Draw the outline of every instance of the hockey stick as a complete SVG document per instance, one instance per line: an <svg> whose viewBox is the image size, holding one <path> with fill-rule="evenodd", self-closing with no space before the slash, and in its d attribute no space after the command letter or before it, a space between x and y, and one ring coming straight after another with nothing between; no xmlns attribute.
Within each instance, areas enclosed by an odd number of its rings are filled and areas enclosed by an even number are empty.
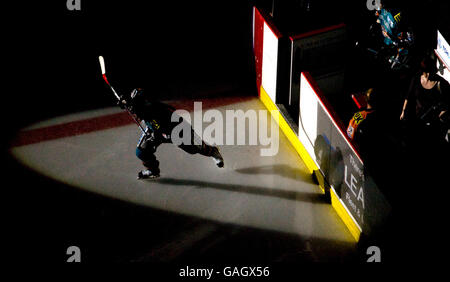
<svg viewBox="0 0 450 282"><path fill-rule="evenodd" d="M119 96L107 79L106 74L105 64L104 59L102 56L99 56L99 60L102 74L102 76L104 80L108 85L115 95L118 100L120 101L120 97Z"/></svg>
<svg viewBox="0 0 450 282"><path fill-rule="evenodd" d="M106 76L106 72L104 59L103 56L99 56L99 61L101 69L102 75L102 76L104 80L110 88L120 103L121 103L121 99L120 97L112 86L109 82ZM146 135L148 134L141 124L136 118L128 109L126 106L126 110L133 119L137 125L138 125L142 132Z"/></svg>

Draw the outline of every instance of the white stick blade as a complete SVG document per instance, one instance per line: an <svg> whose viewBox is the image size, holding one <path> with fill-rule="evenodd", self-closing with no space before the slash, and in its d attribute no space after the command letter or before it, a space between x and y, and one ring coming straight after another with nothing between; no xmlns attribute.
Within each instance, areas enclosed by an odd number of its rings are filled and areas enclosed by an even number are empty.
<svg viewBox="0 0 450 282"><path fill-rule="evenodd" d="M99 56L99 60L101 68L102 74L103 76L105 73L105 65L104 58L101 56Z"/></svg>

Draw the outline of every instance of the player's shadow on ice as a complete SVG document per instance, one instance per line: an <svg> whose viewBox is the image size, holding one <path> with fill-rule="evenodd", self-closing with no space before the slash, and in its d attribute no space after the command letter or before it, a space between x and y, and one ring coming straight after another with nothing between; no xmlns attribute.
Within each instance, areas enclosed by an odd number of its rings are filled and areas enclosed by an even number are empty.
<svg viewBox="0 0 450 282"><path fill-rule="evenodd" d="M158 182L159 184L177 186L194 186L194 188L210 188L236 192L246 193L250 194L274 197L291 200L307 202L321 204L327 204L326 198L322 194L316 193L312 193L296 191L281 190L269 187L257 186L244 185L238 184L230 184L211 182L195 180L179 179L169 178L160 178L152 181Z"/></svg>
<svg viewBox="0 0 450 282"><path fill-rule="evenodd" d="M309 183L313 183L312 175L303 171L284 164L278 165L269 165L253 167L244 168L235 170L236 172L244 174L274 174L300 181Z"/></svg>

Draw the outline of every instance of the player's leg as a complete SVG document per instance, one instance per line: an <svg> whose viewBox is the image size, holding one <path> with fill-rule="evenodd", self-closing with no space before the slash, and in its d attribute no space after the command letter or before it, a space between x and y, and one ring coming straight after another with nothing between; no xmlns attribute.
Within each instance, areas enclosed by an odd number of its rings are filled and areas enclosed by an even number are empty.
<svg viewBox="0 0 450 282"><path fill-rule="evenodd" d="M223 167L224 165L224 161L222 156L217 146L212 146L204 142L194 131L195 130L191 130L191 144L183 144L179 145L179 147L189 154L197 154L197 153L208 157L212 157L218 167ZM202 143L198 145L197 146L198 143ZM197 140L197 142L194 141Z"/></svg>
<svg viewBox="0 0 450 282"><path fill-rule="evenodd" d="M156 158L155 154L156 150L160 143L153 139L148 139L138 143L136 150L136 156L141 160L143 164L146 169L139 172L138 175L138 179L153 178L159 177L160 173L159 166L159 162Z"/></svg>

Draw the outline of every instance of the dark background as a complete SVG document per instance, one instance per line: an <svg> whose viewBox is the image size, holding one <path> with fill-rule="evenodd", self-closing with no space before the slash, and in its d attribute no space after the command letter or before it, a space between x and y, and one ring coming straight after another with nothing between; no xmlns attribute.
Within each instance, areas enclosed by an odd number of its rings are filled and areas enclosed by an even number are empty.
<svg viewBox="0 0 450 282"><path fill-rule="evenodd" d="M240 89L251 95L256 95L252 57L251 31L252 27L252 6L256 4L270 11L272 2L263 0L193 1L145 1L82 1L81 11L67 11L65 1L48 3L44 1L22 2L15 7L3 12L12 15L6 28L8 51L5 57L8 64L8 82L12 87L3 95L4 106L2 114L4 137L2 141L6 195L3 199L7 226L5 244L8 250L8 260L15 262L44 262L65 263L67 245L77 245L81 247L86 262L129 262L175 234L205 223L201 220L136 206L88 193L53 181L21 167L7 153L9 139L15 131L30 123L63 114L114 105L114 98L109 92L100 76L98 56L104 55L109 79L120 92L127 92L136 87L142 87L163 100L216 95L235 95L220 89ZM178 263L187 261L246 262L275 261L287 253L296 243L296 239L285 235L239 227L209 223L218 226L218 233L239 234L217 249L204 254L186 252L172 261ZM424 50L435 46L435 27L449 27L445 1L422 1L407 6L421 46ZM314 1L315 17L321 25L344 21L355 35L364 31L368 13L364 1ZM286 8L286 2L277 1L275 17L285 34L296 33L295 9ZM300 13L304 1L291 1ZM294 258L292 262L302 262L305 258ZM216 257L227 249L225 257Z"/></svg>
<svg viewBox="0 0 450 282"><path fill-rule="evenodd" d="M34 106L27 110L33 111L36 103L46 108L41 108L41 113L46 110L59 111L53 107L73 108L74 110L106 104L111 97L105 95L105 87L100 75L98 56L103 55L106 61L109 80L116 86L117 90L127 93L137 86L147 89L162 99L169 99L179 95L185 87L189 95L192 87L208 83L225 84L248 84L252 81L249 76L252 70L250 62L251 46L251 4L247 1L154 1L150 3L139 1L82 1L81 11L67 11L65 0L60 3L35 3L36 9L29 7L25 10L20 10L18 21L27 21L14 33L23 52L21 58L27 67L27 77L20 74L23 84L33 84L26 89L33 90L34 95L27 95L27 102Z"/></svg>
<svg viewBox="0 0 450 282"><path fill-rule="evenodd" d="M288 36L306 30L343 22L347 24L351 36L354 40L366 32L367 26L373 20L372 13L366 9L366 0L351 1L311 0L311 12L305 14L304 7L307 0L275 1L273 6L272 0L166 1L154 1L147 3L140 1L82 1L82 11L68 11L64 0L59 3L49 3L42 1L22 2L12 9L4 11L15 15L8 23L7 34L11 36L6 45L12 49L5 57L12 63L9 74L20 94L8 95L9 104L20 106L24 114L16 115L14 122L26 123L59 113L101 106L114 103L99 76L98 55L104 55L109 79L120 92L129 93L133 88L141 87L164 100L199 95L192 92L200 92L204 95L214 88L233 87L244 87L256 94L252 56L252 6L256 5L269 12L274 11L274 21L284 35ZM408 21L414 29L418 44L422 50L435 48L436 28L449 33L448 2L441 0L427 0L416 3L403 0L391 2L405 10L404 21Z"/></svg>
<svg viewBox="0 0 450 282"><path fill-rule="evenodd" d="M3 199L7 226L5 243L8 261L18 263L63 263L67 260L66 249L73 244L82 248L82 260L87 263L130 262L142 257L153 248L204 225L206 221L132 205L79 190L54 181L20 166L8 153L9 142L17 130L33 122L69 113L115 105L115 99L101 77L98 56L104 55L109 79L119 93L129 93L134 87L142 87L162 100L182 99L223 94L224 89L243 89L247 95L254 95L251 56L252 3L247 1L91 1L81 0L81 11L68 11L65 1L51 2L22 2L8 12L15 16L8 29L9 41L13 43L8 54L9 80L12 87L5 100L7 106L2 113L5 133L2 143L2 161L8 165L4 170L6 195ZM199 255L194 252L171 257L170 262L185 261L194 262ZM213 260L219 251L201 256L204 261ZM249 258L244 255L239 259L249 260L258 256L249 251ZM220 234L232 230L216 225ZM232 247L237 257L242 243ZM244 241L248 241L253 235L243 233ZM236 95L228 91L226 95Z"/></svg>

